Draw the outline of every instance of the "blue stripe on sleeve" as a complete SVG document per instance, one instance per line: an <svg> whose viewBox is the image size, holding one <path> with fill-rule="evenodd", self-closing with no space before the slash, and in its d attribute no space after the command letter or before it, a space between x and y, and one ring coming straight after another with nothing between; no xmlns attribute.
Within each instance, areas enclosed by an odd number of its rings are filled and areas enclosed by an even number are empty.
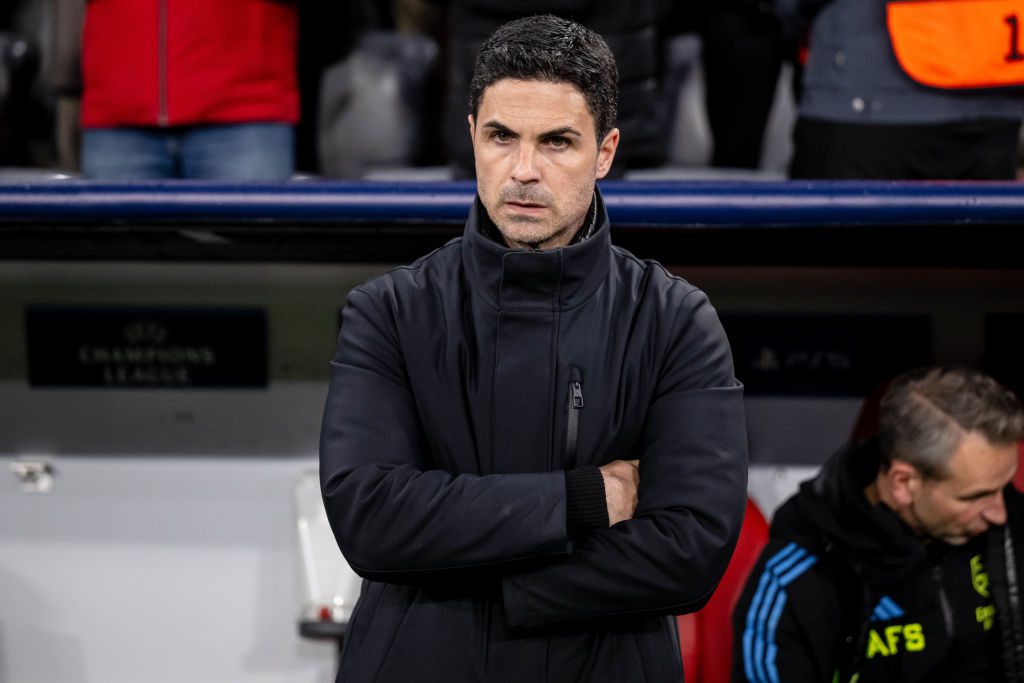
<svg viewBox="0 0 1024 683"><path fill-rule="evenodd" d="M784 588L817 562L817 558L793 542L779 551L766 562L755 593L748 610L743 640L744 665L747 678L754 683L779 683L778 674L775 662L777 650L775 635L787 598Z"/></svg>
<svg viewBox="0 0 1024 683"><path fill-rule="evenodd" d="M774 595L774 570L781 563L789 561L792 556L800 551L799 547L794 543L790 543L772 557L766 563L759 581L757 589L748 610L746 625L743 637L744 663L748 678L752 680L757 680L757 669L755 665L755 646L758 641L763 642L760 636L758 625L763 622L757 618L763 610L766 595Z"/></svg>

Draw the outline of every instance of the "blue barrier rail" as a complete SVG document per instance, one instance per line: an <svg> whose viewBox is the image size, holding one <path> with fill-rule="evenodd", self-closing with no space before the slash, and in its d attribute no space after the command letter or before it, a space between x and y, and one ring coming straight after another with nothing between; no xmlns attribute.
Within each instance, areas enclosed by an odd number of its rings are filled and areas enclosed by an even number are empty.
<svg viewBox="0 0 1024 683"><path fill-rule="evenodd" d="M130 221L138 224L176 222L229 223L392 223L457 224L463 222L475 192L472 182L388 183L300 181L284 184L213 184L186 182L142 182L116 185L74 181L47 183L0 184L0 224L51 223L104 223ZM933 225L1024 225L1024 184L1012 183L896 182L608 181L600 183L614 224L620 227L791 227Z"/></svg>
<svg viewBox="0 0 1024 683"><path fill-rule="evenodd" d="M278 184L216 184L189 182L139 182L113 185L70 180L58 182L0 183L0 259L298 261L407 263L460 233L475 192L473 182L332 182L312 180ZM675 264L737 265L936 266L1024 268L1016 243L1024 222L1024 183L883 182L609 181L600 183L615 230L615 242L639 255Z"/></svg>

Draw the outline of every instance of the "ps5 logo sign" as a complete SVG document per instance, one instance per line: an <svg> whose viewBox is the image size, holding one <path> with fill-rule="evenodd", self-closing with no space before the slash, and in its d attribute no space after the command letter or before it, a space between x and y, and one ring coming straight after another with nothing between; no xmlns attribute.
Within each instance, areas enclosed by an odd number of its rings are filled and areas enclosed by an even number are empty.
<svg viewBox="0 0 1024 683"><path fill-rule="evenodd" d="M767 373L793 371L808 371L849 372L853 367L853 360L848 352L840 351L814 350L791 350L780 352L775 348L763 346L756 358L751 362L751 368L757 371Z"/></svg>
<svg viewBox="0 0 1024 683"><path fill-rule="evenodd" d="M927 364L930 358L930 319L926 316L911 314L890 315L799 313L736 313L723 315L722 320L732 348L737 376L744 384L748 395L795 396L862 396L883 381L906 369Z"/></svg>

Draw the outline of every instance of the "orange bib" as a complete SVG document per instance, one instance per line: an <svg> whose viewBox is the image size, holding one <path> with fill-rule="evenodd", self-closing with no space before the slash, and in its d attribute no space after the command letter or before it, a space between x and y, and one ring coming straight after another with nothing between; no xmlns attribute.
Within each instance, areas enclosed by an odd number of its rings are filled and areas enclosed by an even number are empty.
<svg viewBox="0 0 1024 683"><path fill-rule="evenodd" d="M1024 85L1024 0L904 0L887 2L887 25L896 58L904 71L915 81L926 86L949 89L972 89L1001 88Z"/></svg>

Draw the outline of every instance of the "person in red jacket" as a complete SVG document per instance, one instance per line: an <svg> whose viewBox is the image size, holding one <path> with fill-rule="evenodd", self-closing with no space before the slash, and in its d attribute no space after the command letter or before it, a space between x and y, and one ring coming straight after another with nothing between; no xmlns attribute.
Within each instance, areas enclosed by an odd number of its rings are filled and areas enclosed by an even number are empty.
<svg viewBox="0 0 1024 683"><path fill-rule="evenodd" d="M206 179L279 180L290 178L294 168L294 124L298 121L299 103L296 67L298 10L291 0L88 0L83 35L82 167L85 177L103 179L201 178Z"/></svg>

